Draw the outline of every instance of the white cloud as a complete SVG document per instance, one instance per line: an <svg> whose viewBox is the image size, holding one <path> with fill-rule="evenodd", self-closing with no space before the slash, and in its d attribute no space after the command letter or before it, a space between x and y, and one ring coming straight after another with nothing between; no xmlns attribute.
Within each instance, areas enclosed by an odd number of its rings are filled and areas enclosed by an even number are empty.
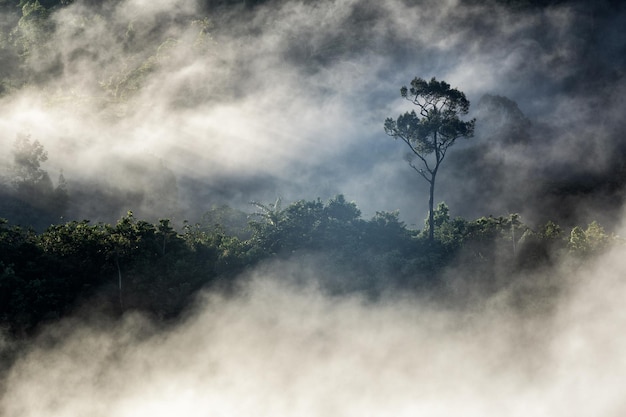
<svg viewBox="0 0 626 417"><path fill-rule="evenodd" d="M511 307L515 296L505 292L463 308L444 307L419 299L389 295L374 303L358 297L328 297L313 287L317 273L299 264L280 263L254 273L240 295L225 298L208 294L188 321L168 330L158 331L147 321L130 314L119 327L86 325L71 321L50 328L41 338L49 343L33 347L10 371L1 405L4 414L20 416L118 416L169 415L183 411L190 416L212 415L311 416L330 413L336 415L411 415L440 416L493 414L551 416L583 416L598 410L611 417L623 413L622 393L626 364L621 358L625 342L619 331L626 323L620 307L626 288L621 279L625 271L618 252L609 254L581 270L557 273L560 277L560 295L549 299L540 297L521 310ZM294 278L312 285L294 284Z"/></svg>

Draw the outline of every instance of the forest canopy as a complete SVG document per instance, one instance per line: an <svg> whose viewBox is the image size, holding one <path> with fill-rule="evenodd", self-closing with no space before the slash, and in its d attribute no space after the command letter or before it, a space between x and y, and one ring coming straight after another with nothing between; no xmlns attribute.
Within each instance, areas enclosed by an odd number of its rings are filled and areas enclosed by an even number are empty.
<svg viewBox="0 0 626 417"><path fill-rule="evenodd" d="M535 231L521 222L519 216L483 217L472 221L450 217L448 208L443 202L435 209L435 240L431 242L426 231L410 229L392 212L380 212L368 220L363 219L356 204L338 195L327 202L300 200L283 207L280 201L272 204L256 203L257 213L247 214L222 205L207 212L203 223L185 223L177 231L167 218L155 224L135 218L131 211L114 224L91 224L88 220L52 225L41 233L8 224L4 219L0 225L0 324L14 333L30 332L41 324L72 314L85 303L96 305L103 312L117 316L134 309L164 320L172 320L191 305L196 294L202 289L229 291L236 288L243 272L269 260L312 257L321 261L320 284L331 294L362 293L374 298L391 289L449 297L445 276L451 268L463 268L463 278L480 288L484 298L527 279L529 273L569 261L578 263L615 245L623 245L621 239L607 233L595 222L585 227L578 226L567 232L551 221Z"/></svg>

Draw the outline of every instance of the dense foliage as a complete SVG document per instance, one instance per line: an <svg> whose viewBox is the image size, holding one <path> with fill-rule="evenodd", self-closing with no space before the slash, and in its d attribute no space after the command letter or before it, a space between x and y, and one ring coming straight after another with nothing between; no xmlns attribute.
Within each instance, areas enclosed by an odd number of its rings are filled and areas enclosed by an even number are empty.
<svg viewBox="0 0 626 417"><path fill-rule="evenodd" d="M280 201L270 204L254 203L259 211L251 216L225 206L211 208L203 222L194 225L186 223L176 231L167 219L154 224L135 218L131 211L115 224L92 224L88 221L75 221L50 226L42 233L12 225L5 221L0 224L0 324L14 333L30 332L42 323L65 316L86 305L115 316L127 311L139 310L163 319L173 319L191 303L194 295L202 288L233 290L242 272L264 260L301 258L314 255L321 276L326 271L335 278L322 283L328 291L345 293L357 291L373 295L392 288L414 291L442 289L446 272L462 264L464 278L479 277L484 288L495 289L494 284L505 285L498 277L507 276L511 282L527 271L550 265L560 258L572 253L581 258L600 251L615 240L594 222L585 229L576 226L569 235L551 222L534 232L515 215L504 217L485 217L472 221L460 218L450 219L446 204L440 204L435 211L435 241L430 243L427 232L409 229L398 219L398 213L379 212L369 220L363 220L356 204L339 195L327 202L299 200L283 208Z"/></svg>

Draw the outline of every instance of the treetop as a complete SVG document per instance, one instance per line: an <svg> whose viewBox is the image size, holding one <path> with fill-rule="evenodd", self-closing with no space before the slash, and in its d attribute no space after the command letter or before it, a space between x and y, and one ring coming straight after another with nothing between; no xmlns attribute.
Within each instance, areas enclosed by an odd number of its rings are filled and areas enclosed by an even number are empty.
<svg viewBox="0 0 626 417"><path fill-rule="evenodd" d="M451 111L458 114L468 114L470 104L464 93L456 89L450 87L450 85L444 81L437 81L434 76L429 82L417 76L411 81L410 88L403 86L400 91L402 97L421 107L433 107L440 111Z"/></svg>

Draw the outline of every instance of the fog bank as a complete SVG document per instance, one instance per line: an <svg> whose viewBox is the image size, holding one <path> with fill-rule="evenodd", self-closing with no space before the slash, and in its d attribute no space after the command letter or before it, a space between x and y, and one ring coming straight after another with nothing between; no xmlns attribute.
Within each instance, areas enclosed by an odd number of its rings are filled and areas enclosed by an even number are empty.
<svg viewBox="0 0 626 417"><path fill-rule="evenodd" d="M51 34L36 40L18 69L8 61L2 65L13 85L0 99L0 144L9 151L17 134L29 134L47 148L50 157L45 166L55 180L62 169L74 196L68 217L97 219L117 216L132 208L139 216L198 216L213 204L227 203L242 208L250 201L265 201L328 198L339 192L358 202L366 217L379 210L399 210L407 223L421 227L426 210L427 186L403 161L405 150L382 132L383 120L410 109L399 96L399 88L416 76L443 79L467 94L474 110L485 93L511 99L530 124L521 144L510 140L521 135L506 109L490 108L477 113L477 136L453 149L441 172L436 200L449 202L453 215L474 216L518 212L531 221L562 217L586 222L594 212L606 211L608 221L623 201L623 76L626 41L621 23L625 9L610 2L563 2L547 7L508 7L496 2L422 2L343 0L317 2L267 1L252 7L201 5L191 1L151 2L128 0L97 4L81 1L51 11ZM5 164L11 163L8 151L0 156ZM100 208L92 200L109 202Z"/></svg>
<svg viewBox="0 0 626 417"><path fill-rule="evenodd" d="M251 274L238 296L203 295L184 323L162 331L140 316L129 314L119 327L72 319L50 326L9 371L1 401L1 416L116 416L205 415L314 416L325 414L346 416L371 415L477 416L494 414L549 416L623 415L624 409L623 393L626 371L622 353L626 346L621 330L626 323L621 304L626 293L625 266L619 249L580 269L561 272L563 287L559 298L535 300L521 309L513 307L509 293L503 292L467 307L445 307L435 302L390 294L375 302L356 296L334 297L315 289L316 272L280 263Z"/></svg>

